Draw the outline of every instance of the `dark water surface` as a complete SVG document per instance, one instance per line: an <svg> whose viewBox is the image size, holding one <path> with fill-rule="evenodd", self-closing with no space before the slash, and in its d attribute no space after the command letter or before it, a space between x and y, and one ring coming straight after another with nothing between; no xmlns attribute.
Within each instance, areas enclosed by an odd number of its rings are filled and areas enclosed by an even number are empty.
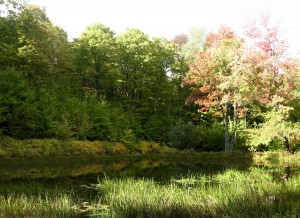
<svg viewBox="0 0 300 218"><path fill-rule="evenodd" d="M32 159L5 159L0 161L0 182L10 181L16 179L34 180L39 179L51 179L74 178L74 179L83 177L87 179L87 181L96 181L106 176L110 178L131 177L138 177L152 178L155 180L168 180L175 177L175 178L192 174L212 174L231 168L243 170L246 170L250 165L246 163L210 163L199 160L190 160L174 156L161 156L147 155L131 156L128 155L124 156L105 156L97 158L96 157L56 158Z"/></svg>
<svg viewBox="0 0 300 218"><path fill-rule="evenodd" d="M252 167L256 167L263 168L274 176L274 179L282 180L290 177L296 174L300 171L299 167L254 166L248 162L230 163L221 161L218 163L209 163L209 161L195 160L191 160L175 156L171 157L167 156L126 156L92 157L88 158L84 157L68 158L48 158L40 159L0 160L0 194L5 194L5 187L14 186L20 187L20 191L25 191L26 187L33 186L37 184L41 185L50 190L55 187L65 190L73 190L79 195L83 197L90 194L89 190L83 186L94 184L106 176L110 178L122 178L126 177L147 178L151 178L157 181L162 182L169 181L173 178L179 178L188 175L198 174L207 175L212 175L230 169L235 169L245 171ZM31 188L28 192L33 192Z"/></svg>

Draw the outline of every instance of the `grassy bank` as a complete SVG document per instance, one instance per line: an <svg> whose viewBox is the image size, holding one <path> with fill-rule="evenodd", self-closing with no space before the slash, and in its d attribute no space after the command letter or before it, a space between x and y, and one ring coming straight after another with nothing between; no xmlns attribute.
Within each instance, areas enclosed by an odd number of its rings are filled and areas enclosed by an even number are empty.
<svg viewBox="0 0 300 218"><path fill-rule="evenodd" d="M19 140L7 137L4 137L0 142L0 157L5 158L19 158L44 157L53 156L57 157L62 156L90 155L98 155L125 154L131 154L162 153L174 153L175 150L167 147L159 145L158 143L145 141L141 141L134 144L126 144L117 142L97 141L85 141L71 140L63 141L55 139L33 139Z"/></svg>
<svg viewBox="0 0 300 218"><path fill-rule="evenodd" d="M33 158L56 157L91 156L114 155L125 155L148 154L157 154L161 156L164 155L168 158L174 157L189 161L193 160L212 163L243 163L261 165L300 166L300 152L296 152L293 154L282 152L247 152L237 151L229 153L221 152L197 152L194 150L180 150L149 141L140 141L135 143L127 144L117 142L97 141L85 141L71 140L63 141L55 139L33 139L19 140L8 137L5 137L0 140L0 158Z"/></svg>
<svg viewBox="0 0 300 218"><path fill-rule="evenodd" d="M102 217L106 214L109 217L257 217L298 217L300 214L300 209L298 203L300 199L300 176L294 177L287 182L274 180L271 175L259 169L252 168L247 172L241 172L230 170L216 175L212 177L208 176L192 176L178 180L173 180L167 184L160 184L152 180L144 179L135 179L131 178L118 180L114 180L106 179L96 186L100 194L98 205L91 205L91 214Z"/></svg>

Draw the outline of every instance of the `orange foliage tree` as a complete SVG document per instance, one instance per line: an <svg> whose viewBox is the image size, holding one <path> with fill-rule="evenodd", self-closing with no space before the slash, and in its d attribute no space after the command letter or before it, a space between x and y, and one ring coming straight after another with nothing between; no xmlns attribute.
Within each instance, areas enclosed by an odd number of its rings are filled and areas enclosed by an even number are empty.
<svg viewBox="0 0 300 218"><path fill-rule="evenodd" d="M234 145L236 140L237 124L238 118L243 117L250 106L255 102L265 108L269 114L265 114L265 125L272 123L274 134L265 134L263 129L267 126L262 125L254 131L254 135L256 145L260 143L270 142L276 137L281 138L286 150L289 150L289 139L295 136L294 131L287 131L295 128L295 125L291 125L287 123L286 128L279 124L287 121L287 112L293 109L285 105L294 98L296 89L296 79L298 75L298 63L296 59L288 55L288 46L285 40L280 39L280 34L279 27L272 25L268 17L263 17L260 21L249 26L245 40L238 37L229 27L223 26L215 33L211 33L207 35L204 49L197 54L195 58L190 64L190 69L184 81L187 86L192 86L193 89L186 102L193 102L200 106L200 110L205 111L214 111L214 115L223 117L225 128L225 151L232 151ZM233 133L230 142L229 131L229 112L230 108L233 112ZM258 136L269 137L267 141L266 139L259 140ZM278 127L274 124L274 120L278 120ZM279 120L278 115L285 118Z"/></svg>
<svg viewBox="0 0 300 218"><path fill-rule="evenodd" d="M244 49L244 44L242 39L238 37L228 26L222 26L217 33L211 33L207 35L205 45L203 52L198 53L194 61L190 63L190 69L185 79L185 85L192 86L193 90L187 100L189 102L193 102L202 107L199 109L203 111L213 110L215 116L222 116L224 121L225 129L225 151L232 151L236 138L237 117L242 115L245 110L244 103L249 92L247 84L248 84L248 77L245 76L242 63L245 62ZM234 132L230 143L229 130L229 107L232 106L234 111Z"/></svg>

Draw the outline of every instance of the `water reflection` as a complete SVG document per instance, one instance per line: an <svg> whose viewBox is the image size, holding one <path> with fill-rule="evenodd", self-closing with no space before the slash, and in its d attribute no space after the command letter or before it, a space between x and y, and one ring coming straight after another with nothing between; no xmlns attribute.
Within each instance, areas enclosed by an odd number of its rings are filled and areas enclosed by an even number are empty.
<svg viewBox="0 0 300 218"><path fill-rule="evenodd" d="M84 158L78 158L74 159L70 158L60 159L26 160L2 160L0 164L0 182L2 182L19 179L20 180L24 179L28 180L45 179L50 179L81 178L88 178L95 181L105 176L112 178L117 177L140 177L153 178L156 180L169 180L173 178L177 178L191 174L201 174L208 175L213 174L230 169L246 170L253 165L246 162L244 163L218 163L212 164L198 160L189 160L177 158L158 157L129 156L125 157L103 157L99 159L94 158L90 159ZM287 182L292 174L299 171L299 168L295 167L292 168L288 166L283 167L265 166L256 166L264 169L274 175L274 178L280 178Z"/></svg>
<svg viewBox="0 0 300 218"><path fill-rule="evenodd" d="M41 190L47 191L56 189L74 191L81 197L88 198L97 194L81 186L86 185L95 184L105 176L111 178L138 177L151 178L160 182L168 182L172 179L179 179L184 176L197 174L206 175L212 175L232 169L244 171L251 170L252 167L263 169L267 173L271 174L273 178L279 182L287 182L290 178L299 173L300 167L291 167L287 166L283 167L269 166L254 166L249 162L230 163L221 161L217 163L212 163L206 160L200 160L194 159L188 160L185 158L174 157L125 156L121 157L114 157L90 158L77 158L29 160L2 160L0 163L0 194L10 193L12 189L23 194L27 189L31 194L34 190L38 193L42 192ZM46 187L39 190L25 188L30 186L33 187Z"/></svg>
<svg viewBox="0 0 300 218"><path fill-rule="evenodd" d="M102 178L103 176L114 177L142 177L153 178L158 180L167 179L184 176L190 174L211 174L228 169L236 169L245 170L250 166L246 163L232 164L221 164L223 163L213 164L196 160L189 160L171 157L158 157L128 156L126 157L102 157L101 159L91 158L92 159L81 158L71 159L73 158L57 159L27 160L2 160L0 164L0 180L1 182L17 179L35 180L36 179L56 179L70 177L74 178L81 177L87 177Z"/></svg>

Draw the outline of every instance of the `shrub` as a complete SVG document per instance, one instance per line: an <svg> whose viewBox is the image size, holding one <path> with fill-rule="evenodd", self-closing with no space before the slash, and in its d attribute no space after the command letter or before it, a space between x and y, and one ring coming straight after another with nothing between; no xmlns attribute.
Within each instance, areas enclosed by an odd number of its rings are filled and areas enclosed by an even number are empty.
<svg viewBox="0 0 300 218"><path fill-rule="evenodd" d="M63 141L68 139L72 137L73 134L70 127L69 126L68 122L66 121L63 123L58 123L58 125L56 127L55 134L57 139L63 140Z"/></svg>
<svg viewBox="0 0 300 218"><path fill-rule="evenodd" d="M216 124L209 127L199 126L198 129L198 134L200 135L201 141L201 143L195 148L199 150L210 151L220 151L224 150L225 132L224 127L218 124Z"/></svg>
<svg viewBox="0 0 300 218"><path fill-rule="evenodd" d="M105 153L110 154L127 154L129 151L128 150L123 143L118 143L105 141L104 143L103 141L103 146Z"/></svg>
<svg viewBox="0 0 300 218"><path fill-rule="evenodd" d="M154 115L150 117L145 126L145 138L146 136L147 140L154 141L164 142L168 141L168 132L169 132L172 120L171 119L169 116L160 116Z"/></svg>
<svg viewBox="0 0 300 218"><path fill-rule="evenodd" d="M130 129L126 129L128 130L124 130L123 136L121 138L121 142L125 143L124 144L129 146L130 147L136 142L136 138L132 130Z"/></svg>
<svg viewBox="0 0 300 218"><path fill-rule="evenodd" d="M180 121L177 125L172 128L170 134L170 142L171 146L180 149L193 149L199 147L199 146L201 142L201 138L198 131L198 127L190 123L186 124Z"/></svg>
<svg viewBox="0 0 300 218"><path fill-rule="evenodd" d="M6 156L6 152L0 148L0 158Z"/></svg>
<svg viewBox="0 0 300 218"><path fill-rule="evenodd" d="M148 153L156 152L160 152L161 148L161 146L157 143L151 141L147 141L141 140L143 141L138 142L135 147L134 150L138 152L143 154Z"/></svg>

